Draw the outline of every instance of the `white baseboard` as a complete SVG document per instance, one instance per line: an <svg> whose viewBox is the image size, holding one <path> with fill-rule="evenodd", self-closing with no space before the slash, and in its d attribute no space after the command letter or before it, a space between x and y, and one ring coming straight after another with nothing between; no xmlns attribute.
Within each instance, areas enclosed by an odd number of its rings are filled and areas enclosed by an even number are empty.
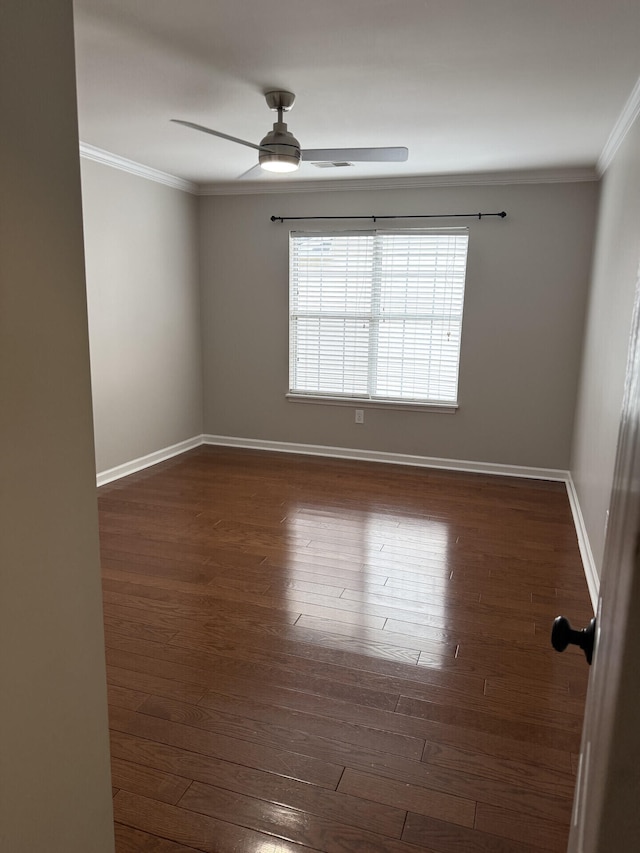
<svg viewBox="0 0 640 853"><path fill-rule="evenodd" d="M395 464L438 469L524 478L549 480L566 482L569 473L563 470L467 461L368 450L243 438L204 434L203 444L214 445L334 458Z"/></svg>
<svg viewBox="0 0 640 853"><path fill-rule="evenodd" d="M97 473L96 479L98 488L113 481L134 473L183 453L187 451L202 445L204 436L199 435L128 462L104 471Z"/></svg>
<svg viewBox="0 0 640 853"><path fill-rule="evenodd" d="M596 614L599 594L599 578L579 500L571 474L569 473L566 482L567 491L577 537L585 575L594 614Z"/></svg>
<svg viewBox="0 0 640 853"><path fill-rule="evenodd" d="M358 449L203 434L99 473L97 477L97 485L101 486L171 458L203 444L230 447L361 461L366 461L501 476L565 482L586 579L592 604L595 612L599 593L599 580L576 490L569 471L564 470L449 459Z"/></svg>

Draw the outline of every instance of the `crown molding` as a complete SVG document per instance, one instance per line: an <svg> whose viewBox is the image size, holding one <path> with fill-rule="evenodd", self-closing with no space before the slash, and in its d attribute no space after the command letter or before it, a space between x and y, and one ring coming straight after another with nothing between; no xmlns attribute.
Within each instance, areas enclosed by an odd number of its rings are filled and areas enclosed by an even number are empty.
<svg viewBox="0 0 640 853"><path fill-rule="evenodd" d="M91 160L179 190L193 194L198 194L198 186L191 182L173 175L155 169L88 144L80 142L80 156L85 159Z"/></svg>
<svg viewBox="0 0 640 853"><path fill-rule="evenodd" d="M597 169L599 176L603 175L613 160L620 146L640 113L640 79L639 77L608 138L597 163Z"/></svg>
<svg viewBox="0 0 640 853"><path fill-rule="evenodd" d="M463 186L480 186L522 184L538 184L598 181L599 176L595 168L589 167L559 169L510 171L402 177L398 178L368 178L343 180L283 181L270 180L263 182L210 183L198 185L197 194L201 196L317 192L429 188Z"/></svg>
<svg viewBox="0 0 640 853"><path fill-rule="evenodd" d="M506 171L418 176L337 180L287 180L269 179L262 182L248 182L243 181L199 184L161 171L80 141L80 156L152 181L198 196L275 194L369 190L410 189L467 186L498 186L514 184L547 184L597 181L601 174L593 167L580 167L559 169Z"/></svg>

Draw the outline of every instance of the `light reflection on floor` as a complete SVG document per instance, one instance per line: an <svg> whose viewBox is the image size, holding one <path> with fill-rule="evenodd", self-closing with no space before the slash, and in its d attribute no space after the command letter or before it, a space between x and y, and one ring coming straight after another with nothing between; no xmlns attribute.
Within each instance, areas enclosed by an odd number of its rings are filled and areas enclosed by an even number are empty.
<svg viewBox="0 0 640 853"><path fill-rule="evenodd" d="M259 846L254 853L290 853L291 845L287 842L279 842L277 839L272 841L268 841L260 842Z"/></svg>
<svg viewBox="0 0 640 853"><path fill-rule="evenodd" d="M375 510L348 510L344 508L296 503L286 507L286 558L282 561L286 572L282 579L284 598L291 616L299 615L295 624L315 644L385 659L440 669L453 658L455 647L445 642L450 569L450 530L446 521ZM411 623L413 635L407 633L407 600L415 604L415 618ZM394 602L403 603L403 610L394 610Z"/></svg>

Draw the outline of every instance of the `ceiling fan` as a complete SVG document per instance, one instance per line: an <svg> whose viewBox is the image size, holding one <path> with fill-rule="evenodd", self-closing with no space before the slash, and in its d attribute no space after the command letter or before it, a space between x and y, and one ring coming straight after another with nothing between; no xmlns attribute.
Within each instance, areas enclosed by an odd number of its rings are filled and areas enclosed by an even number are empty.
<svg viewBox="0 0 640 853"><path fill-rule="evenodd" d="M283 113L291 109L295 100L295 94L285 91L275 90L264 93L269 108L278 113L278 119L273 125L273 129L257 144L211 129L195 123L178 119L170 119L175 123L259 150L259 164L265 171L285 173L297 170L301 162L342 162L346 161L367 162L405 162L408 157L408 149L403 147L347 148L325 149L301 149L299 142L287 128L287 124L283 120Z"/></svg>

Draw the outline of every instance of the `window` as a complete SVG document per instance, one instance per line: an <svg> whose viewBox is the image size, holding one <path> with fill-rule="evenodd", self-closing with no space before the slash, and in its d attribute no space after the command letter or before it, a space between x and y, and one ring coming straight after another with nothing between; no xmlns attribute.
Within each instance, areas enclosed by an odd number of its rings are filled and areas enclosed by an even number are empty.
<svg viewBox="0 0 640 853"><path fill-rule="evenodd" d="M363 231L332 233L291 232L290 238L290 396L450 407L456 406L468 236L466 229L419 231Z"/></svg>

